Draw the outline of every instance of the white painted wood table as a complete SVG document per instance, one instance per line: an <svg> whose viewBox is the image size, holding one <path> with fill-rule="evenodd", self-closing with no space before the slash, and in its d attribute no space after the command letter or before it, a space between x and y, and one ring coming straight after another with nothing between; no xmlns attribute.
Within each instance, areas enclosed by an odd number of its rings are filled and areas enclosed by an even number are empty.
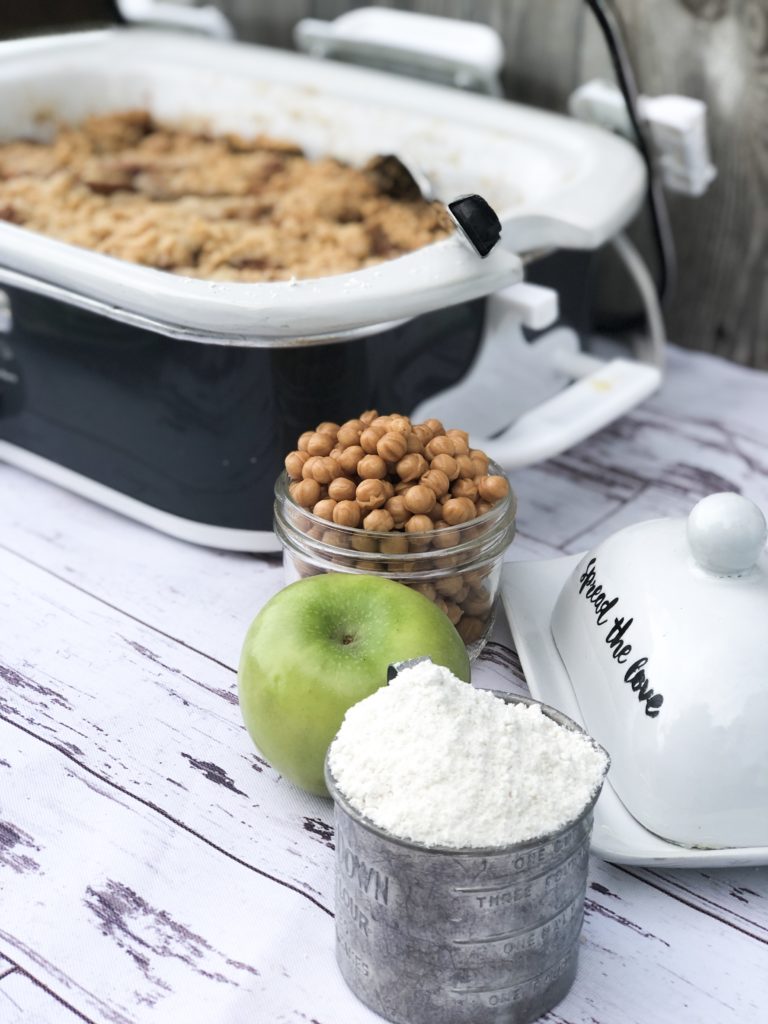
<svg viewBox="0 0 768 1024"><path fill-rule="evenodd" d="M174 541L8 467L0 465L0 1024L151 1024L367 1024L379 1020L347 991L334 962L332 806L301 793L277 775L252 747L239 717L235 671L243 634L254 613L283 583L280 559L218 553ZM614 866L592 857L578 977L569 997L545 1019L554 1024L755 1024L768 1021L768 868L664 870ZM664 392L618 423L559 459L514 475L520 501L519 534L508 557L537 558L581 550L621 525L660 514L684 514L699 497L717 489L738 489L768 509L768 377L703 356L672 350ZM509 690L525 685L506 625L502 621L475 670L475 683Z"/></svg>

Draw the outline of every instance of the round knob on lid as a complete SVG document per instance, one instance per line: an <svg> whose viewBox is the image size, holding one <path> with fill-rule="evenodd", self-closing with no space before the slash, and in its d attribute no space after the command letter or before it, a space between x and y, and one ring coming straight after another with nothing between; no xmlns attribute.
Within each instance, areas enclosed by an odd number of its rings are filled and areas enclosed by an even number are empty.
<svg viewBox="0 0 768 1024"><path fill-rule="evenodd" d="M727 492L710 495L698 502L689 515L687 525L688 542L696 562L707 571L722 575L733 575L745 572L753 567L765 546L767 533L766 519L760 509L750 500L738 494Z"/></svg>

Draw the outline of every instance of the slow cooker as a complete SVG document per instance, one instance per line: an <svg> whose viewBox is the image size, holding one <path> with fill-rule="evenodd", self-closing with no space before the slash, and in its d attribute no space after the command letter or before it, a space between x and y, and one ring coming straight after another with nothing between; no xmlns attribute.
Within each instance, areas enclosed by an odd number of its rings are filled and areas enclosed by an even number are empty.
<svg viewBox="0 0 768 1024"><path fill-rule="evenodd" d="M619 232L637 211L645 190L645 171L635 148L617 137L563 117L496 99L310 57L179 33L121 27L0 42L0 138L48 138L59 122L77 122L92 114L142 107L158 119L250 135L266 133L294 140L310 155L328 153L356 165L375 154L396 153L426 174L439 200L470 192L482 194L501 217L503 242L482 260L454 236L402 257L352 273L316 279L257 284L207 282L135 265L0 222L0 393L0 457L184 540L231 549L265 551L277 548L271 527L273 483L297 434L318 421L350 417L369 407L410 412L451 391L483 358L485 297L496 294L517 317L514 287L532 267L559 250L594 250ZM594 429L593 406L622 390L615 381L606 387L588 384L582 419ZM633 387L633 402L658 385L658 370L646 366ZM460 402L451 421L464 426Z"/></svg>

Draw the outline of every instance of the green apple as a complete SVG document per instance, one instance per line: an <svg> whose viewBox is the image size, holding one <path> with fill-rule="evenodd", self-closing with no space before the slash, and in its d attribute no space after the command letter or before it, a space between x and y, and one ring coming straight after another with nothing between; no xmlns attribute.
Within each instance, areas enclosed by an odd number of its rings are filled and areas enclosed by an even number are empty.
<svg viewBox="0 0 768 1024"><path fill-rule="evenodd" d="M389 664L426 655L461 678L469 682L470 666L464 643L446 615L424 596L402 584L376 576L359 574L323 574L297 581L276 594L256 616L245 637L238 674L240 709L252 740L274 767L291 781L309 792L326 795L322 763L347 709L386 683Z"/></svg>

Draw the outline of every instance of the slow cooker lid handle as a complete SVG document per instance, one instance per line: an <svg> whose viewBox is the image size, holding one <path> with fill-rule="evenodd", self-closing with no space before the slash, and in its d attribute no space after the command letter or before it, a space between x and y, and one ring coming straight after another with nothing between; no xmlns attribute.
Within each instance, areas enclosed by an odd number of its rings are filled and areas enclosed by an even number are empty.
<svg viewBox="0 0 768 1024"><path fill-rule="evenodd" d="M460 235L481 258L485 258L493 249L501 238L501 223L495 211L484 198L476 194L458 196L447 204L447 208Z"/></svg>

